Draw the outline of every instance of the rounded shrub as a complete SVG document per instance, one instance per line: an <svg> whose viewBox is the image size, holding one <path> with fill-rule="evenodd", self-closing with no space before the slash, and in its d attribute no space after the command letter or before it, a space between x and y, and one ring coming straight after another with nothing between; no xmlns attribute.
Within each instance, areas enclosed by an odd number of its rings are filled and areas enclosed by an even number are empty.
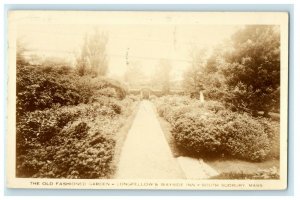
<svg viewBox="0 0 300 200"><path fill-rule="evenodd" d="M221 137L220 132L221 134L220 126L214 126L219 123L220 119L216 118L208 118L204 115L194 114L189 113L189 115L185 115L181 117L175 122L174 127L172 132L176 142L178 146L193 155L200 155L205 156L220 153L222 144Z"/></svg>
<svg viewBox="0 0 300 200"><path fill-rule="evenodd" d="M264 128L260 121L254 118L249 115L244 113L245 114L236 114L236 117L232 121L228 121L224 126L224 131L226 139L224 145L225 143L225 150L232 156L238 158L255 161L259 161L263 160L267 157L270 152L271 148L271 139L268 135L268 132Z"/></svg>
<svg viewBox="0 0 300 200"><path fill-rule="evenodd" d="M203 104L196 100L190 99L188 97L170 96L166 96L154 100L158 112L160 116L165 118L172 125L172 131L176 144L183 150L195 156L224 156L254 161L261 161L271 157L279 157L279 124L265 118L256 118L246 113L239 113L226 109L222 103L215 101L207 101Z"/></svg>

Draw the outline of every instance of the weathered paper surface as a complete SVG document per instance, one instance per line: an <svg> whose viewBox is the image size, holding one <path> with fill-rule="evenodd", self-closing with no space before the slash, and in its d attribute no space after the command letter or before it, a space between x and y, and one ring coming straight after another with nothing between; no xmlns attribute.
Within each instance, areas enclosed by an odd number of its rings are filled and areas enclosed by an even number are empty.
<svg viewBox="0 0 300 200"><path fill-rule="evenodd" d="M10 11L8 22L8 58L9 64L8 69L8 122L6 158L7 166L6 171L8 188L55 188L64 189L68 188L85 189L142 189L207 190L284 190L287 186L287 132L288 84L288 14L271 12L265 13L261 12L222 12L110 12L70 11ZM132 177L105 179L59 179L37 178L22 178L16 177L16 66L16 38L21 37L28 38L36 52L50 52L54 55L59 54L72 54L71 48L80 48L80 42L75 43L84 36L85 30L91 30L95 27L102 29L111 35L109 47L111 51L110 61L112 65L109 72L119 75L125 71L121 66L125 63L126 55L123 50L130 46L129 57L144 58L144 73L152 73L150 66L154 65L154 60L159 56L176 60L175 73L178 69L178 74L182 73L181 62L188 62L181 57L190 47L197 46L197 38L200 45L215 45L227 38L223 35L230 35L236 27L241 27L245 25L272 25L280 27L280 158L280 180L232 180L192 179L193 176L198 177L191 171L199 168L192 166L193 160L178 158L171 161L178 162L179 169L174 169L174 174L178 170L183 170L185 174L172 177L162 175L157 177L139 178L138 174L138 166L142 163L126 163L126 157L119 162L126 168L137 168ZM159 124L147 114L153 111L139 111L136 115L140 117L138 123L145 123L145 126L153 120L154 127ZM214 31L208 32L200 38L196 37L199 28L216 31L214 35L209 35ZM45 41L45 35L55 35L59 41L66 41L61 46L57 47L53 37L49 37L49 41ZM145 136L133 135L127 140L141 140ZM172 157L169 149L162 149L161 154ZM166 142L152 141L168 148ZM144 38L140 38L138 32L148 34ZM155 43L151 45L143 44L144 40ZM152 108L146 104L139 105L146 109ZM214 175L215 171L208 166L209 172ZM159 164L151 166L153 169L160 168ZM170 53L168 45L176 50ZM131 149L130 144L125 144L124 148ZM216 42L211 42L211 37L216 37ZM208 164L200 162L200 167ZM119 45L122 49L114 48ZM160 48L153 48L155 44ZM137 131L144 130L137 127ZM148 135L150 140L154 139ZM177 38L173 34L178 34ZM160 152L156 152L158 157ZM177 27L177 31L173 27Z"/></svg>

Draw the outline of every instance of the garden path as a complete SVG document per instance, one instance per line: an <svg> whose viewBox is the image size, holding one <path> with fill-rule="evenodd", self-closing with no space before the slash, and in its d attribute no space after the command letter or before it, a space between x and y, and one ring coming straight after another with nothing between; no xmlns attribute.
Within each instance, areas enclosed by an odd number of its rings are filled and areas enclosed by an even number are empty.
<svg viewBox="0 0 300 200"><path fill-rule="evenodd" d="M116 178L121 179L178 179L185 178L185 176L176 160L172 155L171 151L165 138L155 113L154 106L150 101L145 100L140 103L138 111L123 146L117 171Z"/></svg>

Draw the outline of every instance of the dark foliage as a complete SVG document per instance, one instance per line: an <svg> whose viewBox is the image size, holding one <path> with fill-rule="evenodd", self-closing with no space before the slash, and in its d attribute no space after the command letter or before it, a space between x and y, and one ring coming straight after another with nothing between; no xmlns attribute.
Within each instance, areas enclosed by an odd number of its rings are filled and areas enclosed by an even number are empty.
<svg viewBox="0 0 300 200"><path fill-rule="evenodd" d="M248 114L244 113L242 114L228 110L221 104L213 101L202 104L192 99L173 97L166 97L156 101L159 114L172 124L172 133L177 144L181 149L194 156L207 156L211 157L226 156L226 157L243 159L253 161L261 161L271 157L279 157L279 127L269 119L263 118L255 118Z"/></svg>
<svg viewBox="0 0 300 200"><path fill-rule="evenodd" d="M87 103L96 98L100 98L104 96L112 97L120 99L125 99L127 90L120 82L111 79L103 78L92 78L88 76L80 77L73 73L72 70L65 66L60 67L46 66L29 66L17 65L17 116L24 114L22 113L31 112L37 110L42 110L58 106L77 105L80 103Z"/></svg>
<svg viewBox="0 0 300 200"><path fill-rule="evenodd" d="M280 74L280 37L278 27L258 25L259 26L247 26L239 31L232 37L233 47L233 51L228 53L226 57L226 62L228 63L223 69L226 84L228 87L228 92L224 99L229 104L236 109L251 112L264 111L266 116L270 110L278 110L279 106Z"/></svg>
<svg viewBox="0 0 300 200"><path fill-rule="evenodd" d="M17 115L16 148L16 177L56 178L107 178L111 174L114 167L111 162L114 156L115 140L113 136L118 131L122 124L125 116L129 112L132 105L132 100L128 99L124 99L126 95L126 91L121 83L105 78L93 78L89 76L85 76L79 77L70 69L64 66L60 67L46 66L27 66L17 65Z"/></svg>
<svg viewBox="0 0 300 200"><path fill-rule="evenodd" d="M45 68L32 66L27 66L17 65L17 83L16 87L17 93L17 111L18 115L36 110L43 110L52 107L56 105L60 106L69 105L76 105L83 101L80 91L76 88L75 81L75 77L70 76L62 75L59 70L56 71L49 67Z"/></svg>

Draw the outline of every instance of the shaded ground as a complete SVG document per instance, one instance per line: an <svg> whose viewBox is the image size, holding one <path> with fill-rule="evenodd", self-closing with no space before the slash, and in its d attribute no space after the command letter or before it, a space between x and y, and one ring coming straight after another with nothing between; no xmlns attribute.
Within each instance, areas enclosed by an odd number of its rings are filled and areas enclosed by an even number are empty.
<svg viewBox="0 0 300 200"><path fill-rule="evenodd" d="M117 166L119 162L122 149L128 133L136 116L138 110L138 106L139 102L135 102L133 106L133 110L131 114L125 122L122 128L116 133L115 138L116 142L115 149L114 157L112 166ZM114 170L113 174L114 174L117 169L115 167ZM115 175L111 175L113 176Z"/></svg>
<svg viewBox="0 0 300 200"><path fill-rule="evenodd" d="M197 159L189 157L184 157L180 156L182 157L177 157L177 160L183 170L184 173L186 178L189 179L208 179L211 177L215 177L219 175L219 173L214 169L207 164L201 159Z"/></svg>
<svg viewBox="0 0 300 200"><path fill-rule="evenodd" d="M190 156L182 151L184 150L178 148L178 146L177 146L173 136L172 135L171 130L172 128L169 122L167 122L164 118L160 117L157 113L157 117L159 120L159 122L163 131L165 137L168 143L172 153L174 157L186 156Z"/></svg>
<svg viewBox="0 0 300 200"><path fill-rule="evenodd" d="M116 178L123 179L180 179L185 177L179 165L176 160L172 155L161 128L152 103L148 101L142 101L139 106L136 116L126 138L120 157Z"/></svg>

